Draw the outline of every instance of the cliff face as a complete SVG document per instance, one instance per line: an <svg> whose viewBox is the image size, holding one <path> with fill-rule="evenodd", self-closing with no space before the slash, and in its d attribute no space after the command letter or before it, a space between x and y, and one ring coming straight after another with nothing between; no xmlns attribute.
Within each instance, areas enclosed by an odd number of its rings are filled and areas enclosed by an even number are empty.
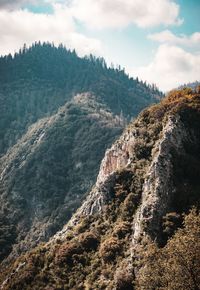
<svg viewBox="0 0 200 290"><path fill-rule="evenodd" d="M163 217L170 209L172 196L176 191L172 177L174 173L173 168L172 152L184 154L184 143L189 136L179 116L169 116L167 121L162 130L162 137L156 143L154 149L155 153L146 174L146 177L143 184L141 204L138 209L135 216L133 226L134 230L133 239L133 243L137 244L138 240L144 235L149 234L152 239L159 239L159 235L161 231L160 225ZM145 231L142 226L145 222Z"/></svg>
<svg viewBox="0 0 200 290"><path fill-rule="evenodd" d="M198 206L200 200L199 196L200 188L200 133L199 129L200 115L200 95L189 90L174 92L159 104L147 109L140 114L137 120L130 124L118 141L107 151L101 164L97 182L83 204L66 226L44 245L16 261L14 265L7 269L2 279L4 283L2 289L19 289L25 285L27 289L31 289L32 285L37 285L38 289L50 289L47 286L53 289L133 289L135 278L139 267L137 262L141 254L140 250L151 241L155 241L160 246L164 246L182 221L181 214L188 211L193 205ZM19 264L23 264L19 271L12 275L12 281L4 280L9 277L10 270L14 271ZM167 232L165 222L169 217L173 217L167 225Z"/></svg>
<svg viewBox="0 0 200 290"><path fill-rule="evenodd" d="M151 155L149 159L144 160L136 157L137 153L136 151L143 137L137 127L128 128L120 138L111 148L107 150L101 164L100 169L95 186L83 204L67 225L67 229L79 222L82 216L94 215L101 212L106 204L110 200L112 190L116 183L116 177L120 171L126 171L131 170L134 174L135 167L139 161L145 164L142 170L143 179L140 187L142 188L141 201L136 213L132 224L134 233L133 238L134 243L138 241L142 236L148 233L154 239L159 237L160 229L160 225L162 218L170 209L171 203L176 190L173 180L173 154L180 154L184 156L185 152L184 145L188 140L196 138L190 135L190 133L181 120L180 114L174 115L168 114L159 134L159 138L153 142ZM146 223L146 233L141 225ZM143 127L142 131L146 130Z"/></svg>

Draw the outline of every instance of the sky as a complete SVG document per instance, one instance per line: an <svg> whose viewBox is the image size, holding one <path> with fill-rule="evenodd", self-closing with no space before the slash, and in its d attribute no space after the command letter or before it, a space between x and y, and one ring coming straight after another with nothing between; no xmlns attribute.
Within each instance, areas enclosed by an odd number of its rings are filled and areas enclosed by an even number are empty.
<svg viewBox="0 0 200 290"><path fill-rule="evenodd" d="M128 74L134 78L138 76L141 80L156 84L163 91L168 91L182 84L195 81L200 79L200 0L150 0L146 1L136 0L0 0L0 55L17 52L25 42L28 46L37 41L50 41L58 45L62 43L69 49L75 48L80 57L91 53L97 56L103 56L108 64L121 65Z"/></svg>

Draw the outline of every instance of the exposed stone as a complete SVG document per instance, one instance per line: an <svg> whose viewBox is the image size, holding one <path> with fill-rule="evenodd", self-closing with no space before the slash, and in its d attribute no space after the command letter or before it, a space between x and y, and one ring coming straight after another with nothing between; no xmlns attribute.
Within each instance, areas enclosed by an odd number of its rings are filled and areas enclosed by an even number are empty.
<svg viewBox="0 0 200 290"><path fill-rule="evenodd" d="M137 243L140 238L145 235L149 235L154 239L159 236L158 234L160 230L160 223L163 215L167 212L172 194L175 190L172 181L173 168L171 160L171 150L183 151L183 143L188 136L185 128L178 115L175 116L169 116L162 131L162 138L158 139L154 146L154 154L149 166L146 167L144 173L143 173L145 177L142 189L142 197L140 205L135 215L133 223L133 245ZM59 236L64 238L68 229L74 226L79 222L81 217L95 214L102 211L104 206L109 199L110 195L110 191L115 183L115 178L118 171L128 169L129 167L134 168L134 164L138 161L133 161L134 149L135 144L138 140L138 133L135 127L131 129L126 130L119 140L115 142L111 148L107 150L104 158L101 164L99 173L96 184L82 205L63 230L56 234L53 238L53 240Z"/></svg>
<svg viewBox="0 0 200 290"><path fill-rule="evenodd" d="M172 149L178 152L184 150L183 145L186 137L188 136L185 128L183 124L180 120L179 116L174 116L169 118L163 130L163 137L156 142L155 149L155 154L143 185L143 190L141 204L137 211L134 219L133 228L133 245L136 245L139 239L146 234L150 235L152 239L156 239L159 235L160 229L160 222L162 217L167 211L173 194L172 194L175 189L173 186L172 179L173 170L172 159L171 153Z"/></svg>

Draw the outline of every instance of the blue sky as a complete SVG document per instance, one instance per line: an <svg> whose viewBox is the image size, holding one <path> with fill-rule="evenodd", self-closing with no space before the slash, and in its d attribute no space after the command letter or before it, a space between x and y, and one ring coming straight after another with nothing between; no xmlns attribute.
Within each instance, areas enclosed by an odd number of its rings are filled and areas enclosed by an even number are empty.
<svg viewBox="0 0 200 290"><path fill-rule="evenodd" d="M160 89L167 91L181 84L194 81L200 79L200 22L199 18L200 10L200 0L151 0L145 1L135 0L24 0L0 0L0 54L14 53L25 43L29 45L35 41L52 41L56 44L63 43L71 49L75 48L80 56L91 53L104 57L108 63L121 64L131 76L146 80L150 83L156 83Z"/></svg>

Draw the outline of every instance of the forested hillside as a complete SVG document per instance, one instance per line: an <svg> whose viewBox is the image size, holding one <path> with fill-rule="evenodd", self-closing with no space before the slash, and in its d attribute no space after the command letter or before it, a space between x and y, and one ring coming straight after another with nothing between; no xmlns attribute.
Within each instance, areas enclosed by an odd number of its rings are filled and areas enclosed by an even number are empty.
<svg viewBox="0 0 200 290"><path fill-rule="evenodd" d="M184 84L179 87L179 89L187 88L187 87L192 89L195 90L200 84L200 82L199 81L195 81L195 82Z"/></svg>
<svg viewBox="0 0 200 290"><path fill-rule="evenodd" d="M0 58L0 195L0 259L5 258L12 250L12 255L19 253L35 245L40 241L46 240L63 226L80 204L83 198L90 189L96 178L100 163L105 151L122 132L127 122L134 117L146 106L159 100L162 95L154 86L147 85L137 79L129 78L123 70L108 67L103 59L92 56L83 58L78 57L74 51L68 51L61 45L58 49L52 45L37 43L28 49L24 48L13 57L10 55Z"/></svg>
<svg viewBox="0 0 200 290"><path fill-rule="evenodd" d="M66 226L52 237L49 241L28 252L17 259L7 267L2 268L0 279L3 290L40 289L72 289L81 290L85 289L128 290L198 290L200 286L200 182L200 133L199 129L200 117L200 87L195 92L188 88L183 90L173 91L165 98L161 102L144 110L135 121L129 124L119 139L106 152L101 164L96 184L80 207Z"/></svg>
<svg viewBox="0 0 200 290"><path fill-rule="evenodd" d="M135 79L128 77L123 70L110 68L106 64L104 59L91 56L83 58L78 57L74 51L72 52L61 46L57 48L50 44L39 44L34 45L28 49L25 47L13 57L10 55L0 58L0 143L0 154L5 153L8 148L15 143L18 138L23 134L30 124L45 116L49 116L57 111L59 107L63 105L78 93L90 91L97 95L114 114L123 114L127 120L138 114L139 111L150 103L154 102L162 95L157 89Z"/></svg>

